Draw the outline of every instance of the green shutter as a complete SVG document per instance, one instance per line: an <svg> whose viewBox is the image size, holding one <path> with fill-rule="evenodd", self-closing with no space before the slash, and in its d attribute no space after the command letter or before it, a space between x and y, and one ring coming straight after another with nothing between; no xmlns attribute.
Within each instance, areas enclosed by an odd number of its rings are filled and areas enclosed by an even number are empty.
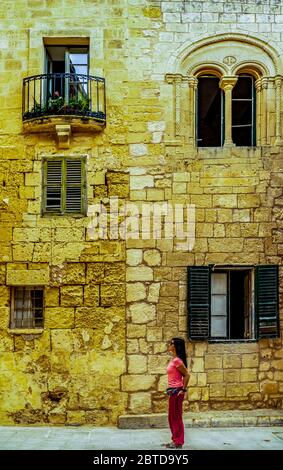
<svg viewBox="0 0 283 470"><path fill-rule="evenodd" d="M44 211L52 213L60 213L62 209L62 160L49 160L44 161Z"/></svg>
<svg viewBox="0 0 283 470"><path fill-rule="evenodd" d="M82 212L82 197L83 175L83 167L81 159L66 159L66 179L65 208L66 212L73 213L78 213Z"/></svg>
<svg viewBox="0 0 283 470"><path fill-rule="evenodd" d="M85 166L85 162L84 158L65 158L63 157L59 159L47 159L44 161L43 172L43 211L50 214L83 213L85 208L86 189Z"/></svg>
<svg viewBox="0 0 283 470"><path fill-rule="evenodd" d="M210 268L207 266L193 266L188 268L188 324L189 330L188 335L191 340L203 340L209 338L210 326Z"/></svg>
<svg viewBox="0 0 283 470"><path fill-rule="evenodd" d="M279 337L279 310L278 287L278 265L261 265L256 267L256 281L255 304L257 328L257 334L258 338L271 337Z"/></svg>

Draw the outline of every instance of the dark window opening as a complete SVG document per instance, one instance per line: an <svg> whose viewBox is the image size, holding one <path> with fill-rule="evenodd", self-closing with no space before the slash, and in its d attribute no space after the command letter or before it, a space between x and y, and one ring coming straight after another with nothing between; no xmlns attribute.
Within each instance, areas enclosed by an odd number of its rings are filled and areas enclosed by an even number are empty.
<svg viewBox="0 0 283 470"><path fill-rule="evenodd" d="M251 315L249 298L250 300L250 275L249 271L230 271L230 303L229 307L230 313L229 317L230 321L229 335L230 339L236 339L251 338L251 333L250 329L251 323L250 319Z"/></svg>
<svg viewBox="0 0 283 470"><path fill-rule="evenodd" d="M67 46L46 46L46 73L51 75L47 83L47 99L57 99L61 97L66 103L74 99L78 100L86 97L88 92L87 87L88 85L87 76L89 72L89 50L87 46ZM58 74L57 76L53 74Z"/></svg>
<svg viewBox="0 0 283 470"><path fill-rule="evenodd" d="M254 80L253 76L239 75L237 82L232 91L232 137L233 143L237 146L255 146L255 93Z"/></svg>
<svg viewBox="0 0 283 470"><path fill-rule="evenodd" d="M224 111L224 97L223 92L219 87L219 78L212 76L202 76L198 78L197 107L197 145L201 147L218 147L223 145L224 117L223 115Z"/></svg>
<svg viewBox="0 0 283 470"><path fill-rule="evenodd" d="M43 328L43 314L44 304L43 289L38 287L14 287L12 290L12 303L11 316L11 328Z"/></svg>
<svg viewBox="0 0 283 470"><path fill-rule="evenodd" d="M229 270L225 272L214 271L211 275L211 338L236 339L244 339L252 337L251 324L252 326L252 305L250 301L251 296L250 285L251 271L243 270Z"/></svg>

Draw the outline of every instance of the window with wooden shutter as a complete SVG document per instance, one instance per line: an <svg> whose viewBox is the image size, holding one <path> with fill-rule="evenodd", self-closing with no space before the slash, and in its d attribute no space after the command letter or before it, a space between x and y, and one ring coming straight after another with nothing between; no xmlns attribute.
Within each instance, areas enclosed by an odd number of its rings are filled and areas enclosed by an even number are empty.
<svg viewBox="0 0 283 470"><path fill-rule="evenodd" d="M193 266L188 268L188 311L189 319L188 323L189 327L189 338L193 340L209 339L210 323L210 268L207 266Z"/></svg>
<svg viewBox="0 0 283 470"><path fill-rule="evenodd" d="M44 162L43 200L43 212L51 214L80 214L85 212L85 186L86 182L85 173L85 162L83 158L65 158L64 157L57 159L46 159Z"/></svg>
<svg viewBox="0 0 283 470"><path fill-rule="evenodd" d="M61 213L62 209L62 191L63 187L62 170L62 160L46 160L44 163L44 180L45 211L53 213Z"/></svg>
<svg viewBox="0 0 283 470"><path fill-rule="evenodd" d="M274 265L262 265L256 267L256 310L257 332L258 338L271 337L279 337L279 311L278 288L278 266Z"/></svg>
<svg viewBox="0 0 283 470"><path fill-rule="evenodd" d="M266 337L279 337L279 308L278 291L279 287L278 266L274 265L244 266L215 265L213 266L194 266L188 268L188 316L189 338L193 340L201 340L208 339L212 341L248 341Z"/></svg>
<svg viewBox="0 0 283 470"><path fill-rule="evenodd" d="M66 208L66 212L70 212L73 213L78 212L82 212L83 191L83 187L82 160L68 159L66 161L66 181L65 185L66 189L66 199L65 204Z"/></svg>

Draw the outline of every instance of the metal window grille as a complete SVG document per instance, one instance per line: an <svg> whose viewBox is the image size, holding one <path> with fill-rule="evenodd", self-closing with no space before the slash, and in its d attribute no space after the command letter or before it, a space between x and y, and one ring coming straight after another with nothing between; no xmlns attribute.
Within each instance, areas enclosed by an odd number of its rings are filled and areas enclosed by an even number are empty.
<svg viewBox="0 0 283 470"><path fill-rule="evenodd" d="M43 316L44 300L43 289L38 287L14 287L12 290L12 299L11 306L12 304L11 319L11 328L43 328Z"/></svg>

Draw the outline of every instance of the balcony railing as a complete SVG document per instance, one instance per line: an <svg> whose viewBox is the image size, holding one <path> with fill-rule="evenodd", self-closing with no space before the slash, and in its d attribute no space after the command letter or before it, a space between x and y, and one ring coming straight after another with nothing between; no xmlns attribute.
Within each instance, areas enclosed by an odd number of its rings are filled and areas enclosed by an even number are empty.
<svg viewBox="0 0 283 470"><path fill-rule="evenodd" d="M72 116L84 118L90 118L104 126L106 119L105 79L87 75L67 73L52 73L28 77L23 79L23 121L26 121L53 116Z"/></svg>

